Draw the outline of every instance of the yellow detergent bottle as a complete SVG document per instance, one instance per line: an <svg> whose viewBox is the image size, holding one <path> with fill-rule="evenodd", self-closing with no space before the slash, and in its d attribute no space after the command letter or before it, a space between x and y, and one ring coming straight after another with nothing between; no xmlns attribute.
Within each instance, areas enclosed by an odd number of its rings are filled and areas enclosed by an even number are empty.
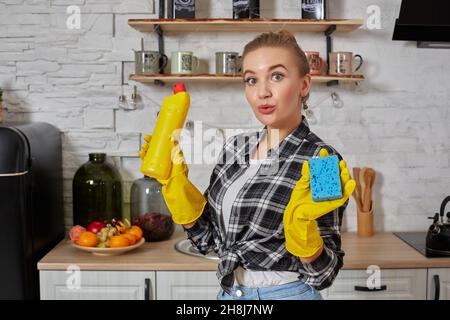
<svg viewBox="0 0 450 320"><path fill-rule="evenodd" d="M171 148L170 139L172 134L175 133L177 137L180 133L186 119L190 104L190 97L183 83L176 83L173 90L174 94L165 98L159 113L149 147L141 166L141 171L143 174L156 179L168 179L170 173L171 163Z"/></svg>

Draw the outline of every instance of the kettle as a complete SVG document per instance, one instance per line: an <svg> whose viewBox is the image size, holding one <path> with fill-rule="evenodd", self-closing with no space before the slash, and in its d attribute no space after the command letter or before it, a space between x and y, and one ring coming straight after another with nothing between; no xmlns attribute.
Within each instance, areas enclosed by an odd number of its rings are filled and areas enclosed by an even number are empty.
<svg viewBox="0 0 450 320"><path fill-rule="evenodd" d="M429 217L429 219L433 219L433 224L429 227L426 238L426 252L427 256L450 256L450 212L447 212L446 216L446 220L444 223L444 211L447 204L450 200L450 196L448 196L442 201L440 209L440 213L435 213L434 217Z"/></svg>

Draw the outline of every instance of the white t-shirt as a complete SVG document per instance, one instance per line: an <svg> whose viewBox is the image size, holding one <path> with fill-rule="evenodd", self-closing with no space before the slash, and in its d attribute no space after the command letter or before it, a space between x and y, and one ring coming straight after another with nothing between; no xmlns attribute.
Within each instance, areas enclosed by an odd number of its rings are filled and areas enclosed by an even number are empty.
<svg viewBox="0 0 450 320"><path fill-rule="evenodd" d="M239 266L234 272L235 280L237 284L245 287L256 288L265 287L284 284L298 280L299 273L287 271L270 271L248 270ZM261 165L265 160L256 160L250 159L250 166L245 170L243 174L234 181L227 190L224 196L223 200L222 209L224 222L227 228L228 227L232 206L238 193L246 182L256 174Z"/></svg>

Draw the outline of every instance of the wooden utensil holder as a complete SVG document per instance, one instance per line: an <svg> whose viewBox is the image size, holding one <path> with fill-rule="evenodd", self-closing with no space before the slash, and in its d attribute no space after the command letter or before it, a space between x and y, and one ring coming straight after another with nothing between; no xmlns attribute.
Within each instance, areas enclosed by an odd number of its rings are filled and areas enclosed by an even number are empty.
<svg viewBox="0 0 450 320"><path fill-rule="evenodd" d="M374 232L373 206L370 211L366 212L358 209L357 212L357 235L360 237L368 237L373 236Z"/></svg>

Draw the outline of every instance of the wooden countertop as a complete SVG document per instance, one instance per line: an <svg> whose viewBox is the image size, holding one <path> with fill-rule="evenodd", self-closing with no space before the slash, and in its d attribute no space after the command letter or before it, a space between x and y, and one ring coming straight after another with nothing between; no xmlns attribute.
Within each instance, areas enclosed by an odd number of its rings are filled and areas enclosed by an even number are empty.
<svg viewBox="0 0 450 320"><path fill-rule="evenodd" d="M63 240L38 263L38 270L66 270L69 265L77 265L83 270L124 271L215 271L217 266L217 260L208 259L187 255L176 251L174 247L177 242L185 237L183 232L177 232L169 241L146 243L138 249L121 255L104 257L81 251L71 246L70 240ZM370 265L376 265L383 269L410 268L429 268L450 267L450 258L427 258L422 255L391 233L377 233L373 237L365 238L358 237L355 233L343 233L342 238L343 248L346 254L344 258L344 269L365 269Z"/></svg>

